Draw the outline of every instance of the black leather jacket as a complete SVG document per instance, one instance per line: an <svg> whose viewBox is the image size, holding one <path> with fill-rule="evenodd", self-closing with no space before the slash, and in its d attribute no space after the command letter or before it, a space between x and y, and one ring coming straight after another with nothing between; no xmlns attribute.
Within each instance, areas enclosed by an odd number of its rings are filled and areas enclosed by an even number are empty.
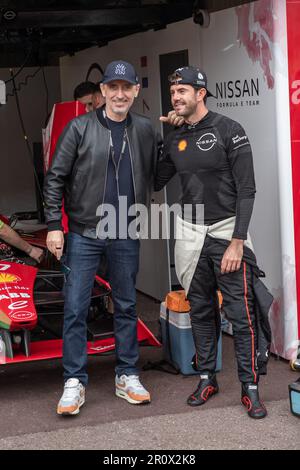
<svg viewBox="0 0 300 470"><path fill-rule="evenodd" d="M69 221L69 229L81 234L87 228L95 228L100 218L96 215L97 209L103 202L104 196L110 148L110 131L107 126L101 109L75 118L67 125L58 142L51 166L46 176L44 184L45 215L49 230L61 230L61 211L63 198ZM127 120L127 130L135 197L135 203L149 205L154 182L157 161L162 142L159 136L154 130L149 119L135 113L129 113Z"/></svg>

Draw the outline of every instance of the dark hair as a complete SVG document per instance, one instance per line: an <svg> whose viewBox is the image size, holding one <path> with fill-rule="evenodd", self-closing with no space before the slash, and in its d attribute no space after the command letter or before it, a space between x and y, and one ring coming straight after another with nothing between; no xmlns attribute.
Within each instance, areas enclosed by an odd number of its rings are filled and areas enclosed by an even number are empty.
<svg viewBox="0 0 300 470"><path fill-rule="evenodd" d="M76 87L73 94L74 100L77 100L82 97L91 94L93 94L98 91L98 88L96 84L92 82L88 81L85 81L76 86Z"/></svg>
<svg viewBox="0 0 300 470"><path fill-rule="evenodd" d="M99 92L102 96L102 90L101 92L100 84L103 82L99 81L95 83L96 87L96 88L95 92Z"/></svg>
<svg viewBox="0 0 300 470"><path fill-rule="evenodd" d="M174 84L178 84L178 81L183 78L182 77L180 73L176 71L174 72L168 76L168 80L172 86L173 83Z"/></svg>

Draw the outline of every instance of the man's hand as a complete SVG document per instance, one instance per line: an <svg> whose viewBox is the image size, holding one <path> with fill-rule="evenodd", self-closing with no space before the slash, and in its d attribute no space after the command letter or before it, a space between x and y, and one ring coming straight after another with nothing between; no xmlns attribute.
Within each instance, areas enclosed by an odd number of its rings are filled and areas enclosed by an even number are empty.
<svg viewBox="0 0 300 470"><path fill-rule="evenodd" d="M44 254L44 251L40 248L33 246L32 247L29 253L29 256L38 262L38 263L41 262L42 259Z"/></svg>
<svg viewBox="0 0 300 470"><path fill-rule="evenodd" d="M168 116L162 116L160 117L160 121L163 122L170 124L170 125L179 127L183 125L184 121L184 118L181 116L177 116L176 112L173 110L168 113Z"/></svg>
<svg viewBox="0 0 300 470"><path fill-rule="evenodd" d="M46 241L48 249L59 261L63 253L64 241L64 237L63 232L59 230L54 230L56 231L50 231L47 236L47 240Z"/></svg>
<svg viewBox="0 0 300 470"><path fill-rule="evenodd" d="M240 269L242 259L243 255L243 248L244 240L236 239L232 239L230 244L226 250L223 256L221 264L221 274L237 271Z"/></svg>

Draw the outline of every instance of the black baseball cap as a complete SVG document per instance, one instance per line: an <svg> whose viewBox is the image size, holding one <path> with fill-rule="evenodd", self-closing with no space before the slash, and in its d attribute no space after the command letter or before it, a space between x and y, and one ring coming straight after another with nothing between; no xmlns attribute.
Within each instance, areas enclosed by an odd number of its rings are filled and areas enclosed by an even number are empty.
<svg viewBox="0 0 300 470"><path fill-rule="evenodd" d="M114 80L123 80L135 85L139 84L139 79L133 66L129 63L122 60L118 60L112 62L108 64L105 70L102 82L103 84L108 83Z"/></svg>
<svg viewBox="0 0 300 470"><path fill-rule="evenodd" d="M191 86L197 89L201 88L205 88L207 92L207 97L214 96L207 88L207 77L205 73L198 68L191 66L185 66L187 67L182 67L175 70L168 78L168 79L171 84L186 84Z"/></svg>

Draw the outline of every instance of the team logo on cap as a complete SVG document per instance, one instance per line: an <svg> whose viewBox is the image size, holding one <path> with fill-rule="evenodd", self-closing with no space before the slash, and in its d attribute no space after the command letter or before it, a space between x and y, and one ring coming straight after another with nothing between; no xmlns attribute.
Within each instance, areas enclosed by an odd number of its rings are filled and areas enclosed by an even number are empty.
<svg viewBox="0 0 300 470"><path fill-rule="evenodd" d="M198 76L198 77L201 81L202 80L205 78L203 76L199 71Z"/></svg>
<svg viewBox="0 0 300 470"><path fill-rule="evenodd" d="M118 75L125 75L126 71L126 68L124 64L117 64L115 70L115 74Z"/></svg>

